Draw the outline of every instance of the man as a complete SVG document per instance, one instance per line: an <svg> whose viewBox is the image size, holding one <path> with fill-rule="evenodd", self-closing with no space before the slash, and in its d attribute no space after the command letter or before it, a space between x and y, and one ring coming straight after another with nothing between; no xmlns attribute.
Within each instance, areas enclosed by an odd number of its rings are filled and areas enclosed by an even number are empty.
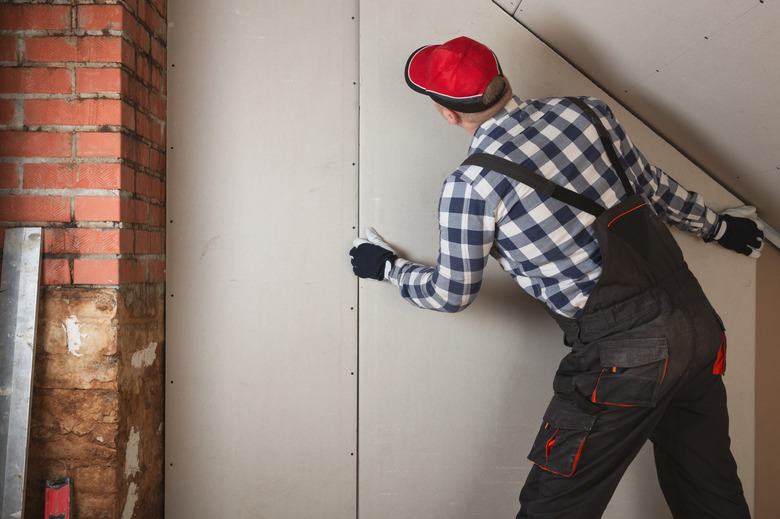
<svg viewBox="0 0 780 519"><path fill-rule="evenodd" d="M467 160L444 181L439 204L440 246L437 266L429 267L403 260L370 228L366 239L356 239L350 254L356 276L390 281L409 302L423 308L455 313L467 307L478 294L488 255L492 255L523 289L542 302L564 332L564 342L572 350L562 361L553 381L554 394L528 458L535 463L521 492L519 518L600 518L625 470L648 439L653 442L659 482L675 518L699 517L746 518L749 514L730 448L725 390L720 376L725 369L725 339L722 326L663 221L736 251L757 258L764 238L750 207L719 214L705 206L700 196L683 188L667 174L647 162L604 103L591 98L556 98L528 101L515 98L494 54L479 42L463 37L416 50L406 63L406 81L413 90L429 96L444 119L474 135Z"/></svg>

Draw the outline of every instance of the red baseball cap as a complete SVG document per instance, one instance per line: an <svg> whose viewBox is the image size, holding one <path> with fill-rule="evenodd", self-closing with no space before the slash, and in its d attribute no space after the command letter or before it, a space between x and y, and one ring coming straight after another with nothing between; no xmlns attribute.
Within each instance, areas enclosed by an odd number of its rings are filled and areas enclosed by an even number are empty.
<svg viewBox="0 0 780 519"><path fill-rule="evenodd" d="M445 107L459 112L472 113L484 111L493 105L484 105L482 95L488 85L494 78L502 73L497 57L488 47L463 35L440 45L425 46L413 52L406 64L405 75L406 82L413 90L429 96L435 101Z"/></svg>

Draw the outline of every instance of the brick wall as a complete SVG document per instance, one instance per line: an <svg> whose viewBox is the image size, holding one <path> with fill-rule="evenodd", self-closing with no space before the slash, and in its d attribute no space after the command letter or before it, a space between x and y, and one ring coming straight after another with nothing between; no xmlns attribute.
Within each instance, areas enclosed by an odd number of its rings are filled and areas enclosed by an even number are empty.
<svg viewBox="0 0 780 519"><path fill-rule="evenodd" d="M80 518L150 518L162 516L163 432L164 283L166 56L166 0L15 0L0 3L0 239L6 227L44 226L43 287L40 305L27 488L26 516L43 517L43 486L46 479L68 475L74 478L76 516Z"/></svg>

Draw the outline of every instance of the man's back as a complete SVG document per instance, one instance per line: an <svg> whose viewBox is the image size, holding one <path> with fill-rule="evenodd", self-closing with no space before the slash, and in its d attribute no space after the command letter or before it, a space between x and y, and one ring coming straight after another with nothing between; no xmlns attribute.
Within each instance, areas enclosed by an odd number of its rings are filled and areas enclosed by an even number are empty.
<svg viewBox="0 0 780 519"><path fill-rule="evenodd" d="M601 255L591 227L595 217L488 169L477 166L462 166L445 180L439 206L441 237L439 267L435 272L428 272L426 267L403 264L391 280L397 279L405 297L421 306L456 312L468 305L477 294L488 253L493 255L522 288L561 315L574 318L579 315L601 274ZM626 193L608 159L595 128L586 114L564 97L523 102L514 97L496 116L483 124L475 133L469 153L486 153L511 160L608 208L626 198ZM635 190L650 199L655 211L688 230L708 232L717 216L705 207L697 194L686 191L664 173L650 165L633 145L606 105L594 99L584 98L599 116L620 154L622 163ZM442 294L447 294L447 301L442 303Z"/></svg>

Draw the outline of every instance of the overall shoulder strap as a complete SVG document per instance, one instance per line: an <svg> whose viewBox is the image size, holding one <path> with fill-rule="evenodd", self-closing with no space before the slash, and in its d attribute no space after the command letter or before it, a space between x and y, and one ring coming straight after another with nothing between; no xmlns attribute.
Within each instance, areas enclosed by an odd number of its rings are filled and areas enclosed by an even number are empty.
<svg viewBox="0 0 780 519"><path fill-rule="evenodd" d="M525 167L506 159L489 154L475 153L466 158L462 165L474 165L495 171L524 184L539 192L593 215L597 217L605 211L603 207L591 199L557 184Z"/></svg>
<svg viewBox="0 0 780 519"><path fill-rule="evenodd" d="M621 181L625 191L629 195L633 195L635 192L631 184L628 179L625 171L607 131L596 112L581 99L573 97L565 97L571 102L580 108L590 119L596 128L602 144L612 165Z"/></svg>

